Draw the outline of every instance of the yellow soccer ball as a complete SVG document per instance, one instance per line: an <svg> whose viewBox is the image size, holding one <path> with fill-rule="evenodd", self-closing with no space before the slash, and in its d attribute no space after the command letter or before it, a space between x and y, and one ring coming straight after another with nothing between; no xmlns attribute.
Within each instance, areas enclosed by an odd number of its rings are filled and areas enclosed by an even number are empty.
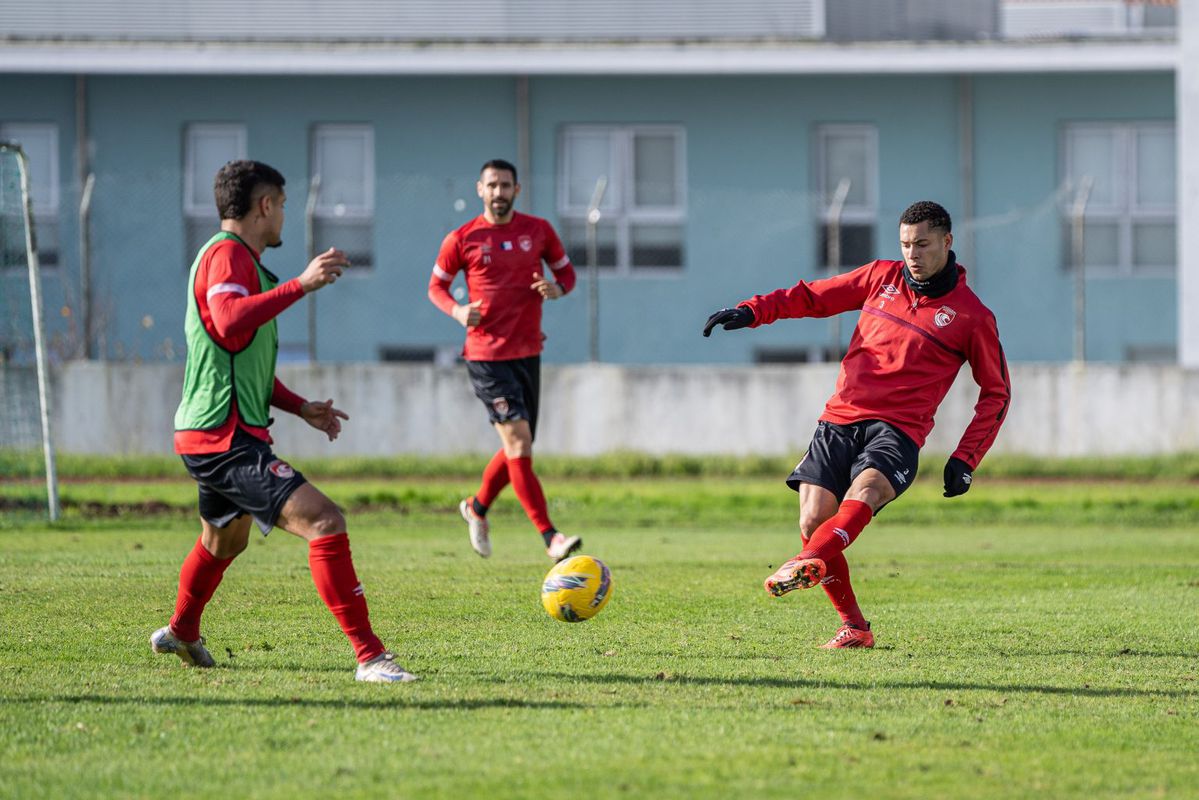
<svg viewBox="0 0 1199 800"><path fill-rule="evenodd" d="M545 577L541 592L541 600L546 611L555 619L566 622L579 622L589 619L599 613L611 598L613 587L610 570L602 561L589 556L582 555L565 559L554 566Z"/></svg>

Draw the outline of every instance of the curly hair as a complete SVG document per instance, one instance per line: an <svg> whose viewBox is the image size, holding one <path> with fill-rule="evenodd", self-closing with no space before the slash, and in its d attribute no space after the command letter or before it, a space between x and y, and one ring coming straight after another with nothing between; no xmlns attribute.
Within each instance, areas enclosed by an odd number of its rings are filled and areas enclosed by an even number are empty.
<svg viewBox="0 0 1199 800"><path fill-rule="evenodd" d="M931 201L919 201L909 206L902 214L899 220L900 224L916 225L922 222L929 222L929 229L940 229L948 233L952 230L952 221L949 213L943 206Z"/></svg>
<svg viewBox="0 0 1199 800"><path fill-rule="evenodd" d="M214 182L214 195L217 209L222 220L231 219L241 219L248 214L254 201L256 192L260 186L271 187L281 191L285 184L285 179L279 171L261 162L249 160L237 160L226 163L217 173Z"/></svg>

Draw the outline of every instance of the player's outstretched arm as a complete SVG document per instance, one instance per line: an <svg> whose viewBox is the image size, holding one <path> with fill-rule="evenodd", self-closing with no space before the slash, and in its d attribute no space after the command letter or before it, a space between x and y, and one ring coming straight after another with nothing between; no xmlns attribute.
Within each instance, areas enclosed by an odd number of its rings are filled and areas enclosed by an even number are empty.
<svg viewBox="0 0 1199 800"><path fill-rule="evenodd" d="M332 399L324 401L307 401L300 407L300 416L311 426L325 433L330 441L336 440L341 430L341 420L349 420L348 414L334 407Z"/></svg>
<svg viewBox="0 0 1199 800"><path fill-rule="evenodd" d="M325 286L334 283L350 263L344 252L334 248L330 249L318 255L309 263L304 271L298 278L299 282L305 293L316 291Z"/></svg>
<svg viewBox="0 0 1199 800"><path fill-rule="evenodd" d="M753 324L755 320L754 312L746 306L739 306L735 308L724 308L710 315L703 329L703 336L708 337L715 326L720 325L726 330L732 330L747 327Z"/></svg>

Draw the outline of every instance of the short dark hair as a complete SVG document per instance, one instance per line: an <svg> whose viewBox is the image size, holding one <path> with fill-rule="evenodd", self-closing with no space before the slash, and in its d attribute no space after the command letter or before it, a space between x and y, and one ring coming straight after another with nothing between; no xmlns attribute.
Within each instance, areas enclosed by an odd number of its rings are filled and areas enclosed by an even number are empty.
<svg viewBox="0 0 1199 800"><path fill-rule="evenodd" d="M217 171L214 182L214 196L220 219L241 219L249 213L257 191L260 186L272 187L280 191L285 186L285 178L279 171L261 162L249 160L236 160L227 163Z"/></svg>
<svg viewBox="0 0 1199 800"><path fill-rule="evenodd" d="M483 164L480 170L480 175L489 168L500 170L508 171L512 173L514 183L518 183L517 170L515 166L509 161L502 159L492 159Z"/></svg>
<svg viewBox="0 0 1199 800"><path fill-rule="evenodd" d="M939 204L931 201L919 201L909 206L900 217L900 224L916 225L922 222L929 222L929 229L941 229L948 233L952 231L952 222L949 212Z"/></svg>

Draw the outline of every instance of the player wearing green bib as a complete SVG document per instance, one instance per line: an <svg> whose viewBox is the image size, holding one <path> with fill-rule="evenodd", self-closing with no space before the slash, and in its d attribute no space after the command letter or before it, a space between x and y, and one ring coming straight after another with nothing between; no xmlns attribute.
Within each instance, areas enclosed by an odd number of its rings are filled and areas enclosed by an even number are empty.
<svg viewBox="0 0 1199 800"><path fill-rule="evenodd" d="M364 594L353 567L344 518L337 506L288 464L273 455L269 431L271 406L297 415L334 440L348 415L333 406L332 400L308 402L285 387L275 375L277 347L276 317L307 293L335 282L349 264L342 252L333 248L315 257L299 277L282 283L260 263L262 250L280 245L285 203L284 177L271 167L256 161L233 161L217 172L214 189L222 229L204 245L190 269L185 330L188 351L182 399L175 416L175 449L198 484L202 533L181 567L175 612L168 624L150 636L154 652L175 654L187 665L210 668L215 663L200 635L200 617L233 559L247 547L252 520L266 534L276 525L308 542L311 575L321 597L353 645L359 664L356 679L375 682L403 682L416 678L399 665L372 630Z"/></svg>

